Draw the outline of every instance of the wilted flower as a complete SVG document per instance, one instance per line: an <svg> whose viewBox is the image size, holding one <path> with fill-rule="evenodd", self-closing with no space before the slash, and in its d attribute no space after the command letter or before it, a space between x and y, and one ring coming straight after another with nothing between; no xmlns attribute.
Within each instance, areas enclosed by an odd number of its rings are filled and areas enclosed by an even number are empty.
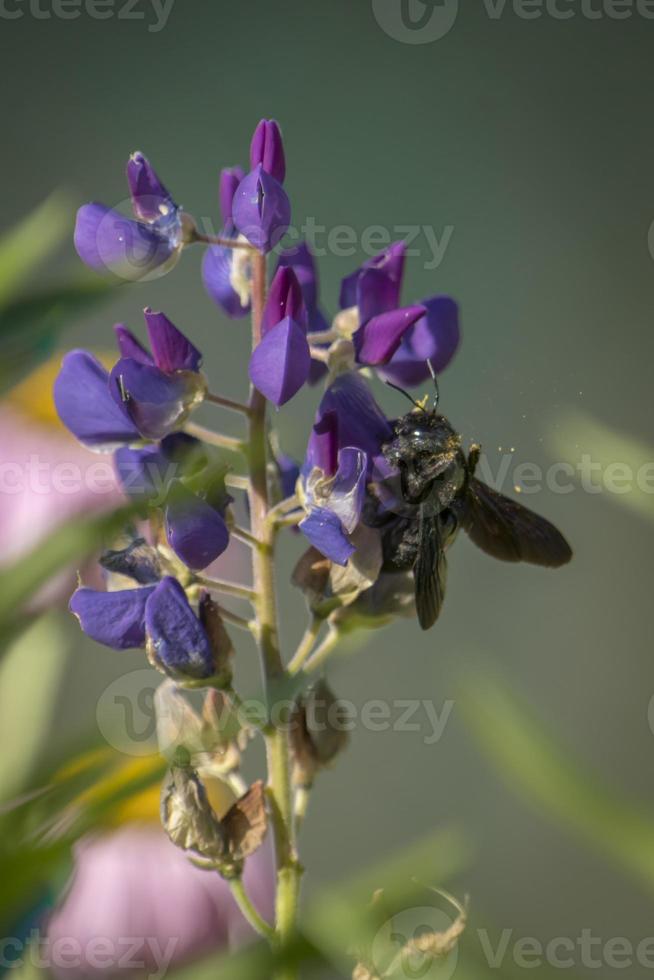
<svg viewBox="0 0 654 980"><path fill-rule="evenodd" d="M62 421L80 442L92 449L106 451L144 439L160 439L181 427L190 413L203 400L206 390L206 381L200 372L201 354L165 315L146 308L144 313L152 350L151 356L125 326L117 325L115 329L121 357L109 373L92 354L83 350L75 350L66 355L54 386L55 405Z"/></svg>
<svg viewBox="0 0 654 980"><path fill-rule="evenodd" d="M178 260L185 243L184 219L180 210L143 154L137 151L130 158L127 165L127 175L136 221L107 206L96 202L82 206L77 213L74 241L76 249L81 259L94 270L101 273L109 272L123 279L134 281L161 276L171 269Z"/></svg>
<svg viewBox="0 0 654 980"><path fill-rule="evenodd" d="M295 785L308 789L312 784L317 771L329 765L347 745L348 737L344 727L344 707L335 696L325 680L321 679L301 693L295 704L291 717L290 736L294 765L293 777Z"/></svg>

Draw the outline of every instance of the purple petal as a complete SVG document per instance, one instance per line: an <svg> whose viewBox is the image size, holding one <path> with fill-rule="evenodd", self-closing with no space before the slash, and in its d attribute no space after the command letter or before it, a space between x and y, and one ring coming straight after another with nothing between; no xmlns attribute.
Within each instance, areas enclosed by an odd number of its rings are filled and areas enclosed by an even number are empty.
<svg viewBox="0 0 654 980"><path fill-rule="evenodd" d="M332 409L319 415L313 427L312 438L313 455L312 460L313 465L321 469L326 476L333 476L336 472L338 465L338 454L339 450L338 439L338 413Z"/></svg>
<svg viewBox="0 0 654 980"><path fill-rule="evenodd" d="M245 317L250 312L251 304L242 305L241 298L232 285L232 271L234 260L234 250L218 246L210 246L205 252L202 264L202 277L206 291L215 303L222 308L227 315L233 318Z"/></svg>
<svg viewBox="0 0 654 980"><path fill-rule="evenodd" d="M220 175L219 186L219 198L221 215L224 226L229 226L232 222L232 202L238 186L244 178L245 174L241 167L236 166L231 168L223 168Z"/></svg>
<svg viewBox="0 0 654 980"><path fill-rule="evenodd" d="M427 312L424 306L412 306L403 309L395 310L375 316L357 330L353 338L358 363L374 366L388 363L397 350L404 335L410 327Z"/></svg>
<svg viewBox="0 0 654 980"><path fill-rule="evenodd" d="M186 372L167 375L154 365L147 365L130 358L122 358L111 371L109 387L116 404L123 407L144 439L161 439L183 424L191 409L202 400L204 390L201 376Z"/></svg>
<svg viewBox="0 0 654 980"><path fill-rule="evenodd" d="M348 533L352 533L359 523L366 492L368 462L367 453L353 447L346 447L340 451L336 476L329 497L329 509L338 516L344 528Z"/></svg>
<svg viewBox="0 0 654 980"><path fill-rule="evenodd" d="M274 460L280 487L283 498L287 498L295 495L297 481L300 474L300 469L297 461L287 454L278 449L274 454Z"/></svg>
<svg viewBox="0 0 654 980"><path fill-rule="evenodd" d="M168 374L178 371L187 371L198 372L202 361L202 355L178 328L161 312L154 312L149 308L145 308L144 313L145 319L155 364L162 371Z"/></svg>
<svg viewBox="0 0 654 980"><path fill-rule="evenodd" d="M211 676L213 672L213 657L208 636L190 606L184 590L176 579L166 576L154 590L148 599L145 608L145 620L147 635L152 645L154 657L163 670L172 676L203 678Z"/></svg>
<svg viewBox="0 0 654 980"><path fill-rule="evenodd" d="M111 592L102 592L87 588L78 588L70 599L69 608L76 615L85 634L98 642L114 649L122 650L142 647L145 643L145 611L147 600L155 590L155 586Z"/></svg>
<svg viewBox="0 0 654 980"><path fill-rule="evenodd" d="M311 361L310 351L305 332L299 324L287 317L266 333L251 356L249 367L250 378L255 387L270 401L278 407L289 401L305 383L309 373Z"/></svg>
<svg viewBox="0 0 654 980"><path fill-rule="evenodd" d="M154 221L176 207L172 198L147 159L142 153L137 151L130 156L126 170L126 174L131 194L134 211L137 217L145 221Z"/></svg>
<svg viewBox="0 0 654 980"><path fill-rule="evenodd" d="M289 199L280 183L259 166L247 175L238 187L233 202L233 219L236 226L249 242L262 252L268 252L278 243L289 225L291 212Z"/></svg>
<svg viewBox="0 0 654 980"><path fill-rule="evenodd" d="M282 252L279 258L278 268L283 267L292 268L296 275L299 282L307 309L311 312L316 306L318 295L318 280L315 259L308 246L304 241Z"/></svg>
<svg viewBox="0 0 654 980"><path fill-rule="evenodd" d="M151 355L147 352L132 332L122 324L115 324L114 329L118 346L121 357L130 358L146 364L153 364Z"/></svg>
<svg viewBox="0 0 654 980"><path fill-rule="evenodd" d="M377 255L368 260L352 274L341 281L340 304L342 309L358 305L362 322L374 315L394 309L399 305L406 249L404 241L394 243Z"/></svg>
<svg viewBox="0 0 654 980"><path fill-rule="evenodd" d="M325 393L319 407L316 419L318 421L331 411L335 411L338 421L338 449L353 446L363 450L371 459L379 454L382 445L390 440L393 430L391 425L376 402L365 380L354 371L338 375ZM308 446L305 467L311 468L319 464L320 451L316 441L316 434L312 431Z"/></svg>
<svg viewBox="0 0 654 980"><path fill-rule="evenodd" d="M272 280L264 308L262 322L262 333L264 334L286 317L290 317L303 326L306 322L306 311L301 289L295 272L289 268L280 265Z"/></svg>
<svg viewBox="0 0 654 980"><path fill-rule="evenodd" d="M339 565L346 565L348 560L355 550L345 533L340 520L334 513L323 508L316 508L300 523L299 528L313 546L327 558Z"/></svg>
<svg viewBox="0 0 654 980"><path fill-rule="evenodd" d="M165 513L165 523L168 542L181 561L190 568L196 570L204 569L226 550L229 542L229 535L226 523L221 514L198 496L185 488L181 482L175 481L171 487Z"/></svg>
<svg viewBox="0 0 654 980"><path fill-rule="evenodd" d="M260 164L264 170L275 178L280 184L284 182L286 170L285 157L281 133L276 120L260 120L256 128L251 142L250 153L250 163L252 171Z"/></svg>
<svg viewBox="0 0 654 980"><path fill-rule="evenodd" d="M123 408L114 401L109 389L109 374L95 357L83 350L74 350L64 357L61 369L54 384L53 392L55 405L60 419L79 441L90 448L108 451L119 445L139 439L138 431Z"/></svg>
<svg viewBox="0 0 654 980"><path fill-rule="evenodd" d="M75 247L82 261L97 272L104 273L109 272L124 280L137 281L146 278L153 278L168 271L178 258L178 243L172 236L168 237L149 225L129 219L118 212L99 203L91 203L80 208L77 214L74 238Z"/></svg>
<svg viewBox="0 0 654 980"><path fill-rule="evenodd" d="M427 312L407 333L390 363L386 365L380 373L384 378L398 385L408 387L422 384L430 378L430 372L426 360L431 359L435 372L439 373L447 367L457 350L460 340L459 311L458 305L448 296L438 296L424 301Z"/></svg>

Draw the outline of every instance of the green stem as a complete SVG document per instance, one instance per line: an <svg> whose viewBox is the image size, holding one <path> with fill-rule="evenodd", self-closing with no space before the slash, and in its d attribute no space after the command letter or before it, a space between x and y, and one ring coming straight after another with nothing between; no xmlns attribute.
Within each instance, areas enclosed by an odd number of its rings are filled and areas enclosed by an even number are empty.
<svg viewBox="0 0 654 980"><path fill-rule="evenodd" d="M318 617L314 616L309 623L301 640L292 658L287 667L288 672L292 675L297 674L304 665L314 648L320 631L322 627L323 620Z"/></svg>
<svg viewBox="0 0 654 980"><path fill-rule="evenodd" d="M275 931L273 927L266 922L256 909L246 890L243 882L241 878L229 879L229 885L233 896L245 918L257 933L272 943L275 939Z"/></svg>
<svg viewBox="0 0 654 980"><path fill-rule="evenodd" d="M225 397L210 393L205 394L205 401L209 402L230 411L238 413L247 416L249 413L249 406Z"/></svg>
<svg viewBox="0 0 654 980"><path fill-rule="evenodd" d="M245 450L243 440L217 433L210 429L195 423L187 422L184 428L186 433L208 444L237 453L243 453Z"/></svg>
<svg viewBox="0 0 654 980"><path fill-rule="evenodd" d="M198 584L209 590L239 598L252 602L255 596L254 592L251 588L234 583L214 579L196 574L195 579Z"/></svg>
<svg viewBox="0 0 654 980"><path fill-rule="evenodd" d="M274 526L269 520L269 503L267 475L266 399L252 387L249 406L249 441L248 458L250 483L249 501L253 547L253 583L256 596L257 629L265 686L269 702L275 697L279 682L285 675L279 647L274 570ZM282 945L293 935L297 915L300 869L295 853L289 741L287 727L281 718L278 727L268 729L266 735L270 800L275 840L277 875L276 919L275 940ZM260 343L262 317L266 291L266 261L262 254L254 253L252 263L252 349ZM297 972L290 968L279 975L279 980L293 980Z"/></svg>
<svg viewBox="0 0 654 980"><path fill-rule="evenodd" d="M338 630L332 628L313 655L304 663L304 671L308 673L316 670L323 665L339 642L341 635Z"/></svg>

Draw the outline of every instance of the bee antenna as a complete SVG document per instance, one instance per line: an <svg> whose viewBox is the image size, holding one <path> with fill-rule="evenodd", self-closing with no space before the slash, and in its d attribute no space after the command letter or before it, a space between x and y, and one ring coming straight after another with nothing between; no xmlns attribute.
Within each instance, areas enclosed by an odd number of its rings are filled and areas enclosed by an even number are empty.
<svg viewBox="0 0 654 980"><path fill-rule="evenodd" d="M431 376L434 383L435 393L435 401L434 408L436 409L438 406L440 398L439 386L437 376L431 360L429 357L426 362Z"/></svg>
<svg viewBox="0 0 654 980"><path fill-rule="evenodd" d="M384 382L390 387L399 392L409 400L414 406L424 412L424 407L412 397L409 393L399 386L387 380Z"/></svg>

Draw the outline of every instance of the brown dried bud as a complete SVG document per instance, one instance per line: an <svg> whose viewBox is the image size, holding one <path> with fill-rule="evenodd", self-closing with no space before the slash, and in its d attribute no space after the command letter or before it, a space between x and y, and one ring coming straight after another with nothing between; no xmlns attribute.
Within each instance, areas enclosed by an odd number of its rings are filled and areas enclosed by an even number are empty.
<svg viewBox="0 0 654 980"><path fill-rule="evenodd" d="M317 614L328 597L329 577L331 562L326 558L314 547L310 547L299 559L292 574L291 579L292 584L301 590L304 594L310 609Z"/></svg>
<svg viewBox="0 0 654 980"><path fill-rule="evenodd" d="M293 779L296 786L311 787L316 771L330 764L347 743L348 735L344 728L345 708L332 692L326 681L321 679L305 691L296 702L291 717L290 738L294 759Z"/></svg>
<svg viewBox="0 0 654 980"><path fill-rule="evenodd" d="M259 848L267 832L267 817L263 782L255 782L244 795L233 804L222 819L218 819L210 804L204 787L196 771L189 765L182 764L171 767L162 787L161 802L161 818L163 826L171 841L179 847L193 852L217 868L226 879L240 876L245 858Z"/></svg>
<svg viewBox="0 0 654 980"><path fill-rule="evenodd" d="M209 638L213 653L214 661L214 676L211 683L218 687L227 687L231 685L232 677L231 659L234 654L234 648L230 637L224 625L218 604L214 601L208 592L202 592L199 603L199 618Z"/></svg>

